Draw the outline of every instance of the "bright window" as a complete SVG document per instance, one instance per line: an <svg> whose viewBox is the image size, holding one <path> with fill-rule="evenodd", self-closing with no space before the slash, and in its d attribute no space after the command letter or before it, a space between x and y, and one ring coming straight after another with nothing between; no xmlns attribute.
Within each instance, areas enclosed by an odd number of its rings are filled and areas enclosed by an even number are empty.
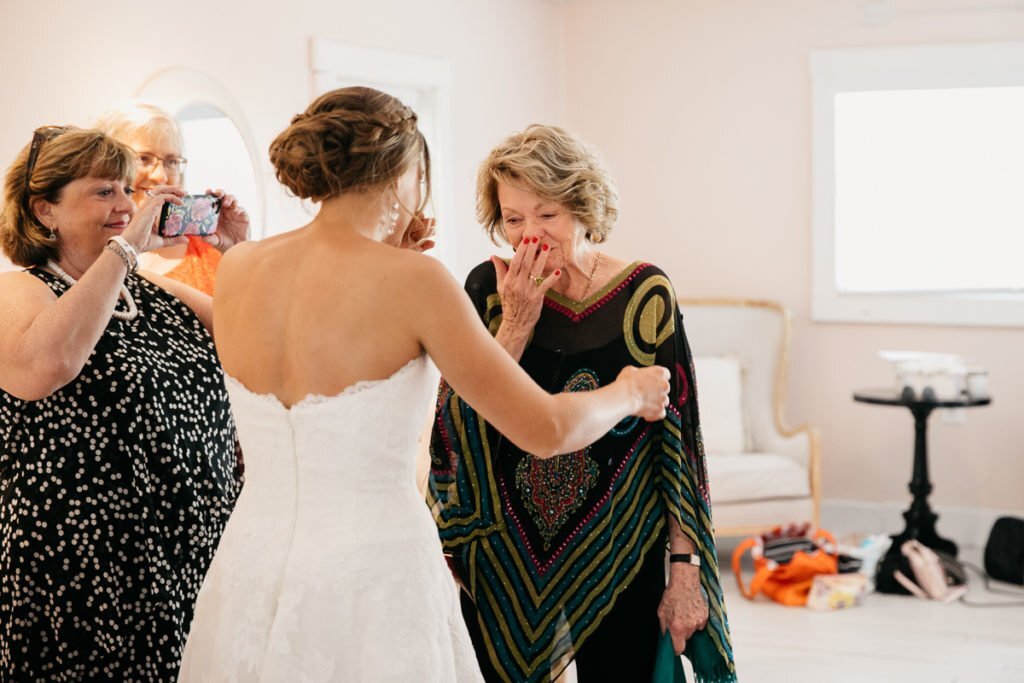
<svg viewBox="0 0 1024 683"><path fill-rule="evenodd" d="M1024 45L937 46L816 52L811 56L814 87L814 268L813 316L819 320L1024 326L1024 124Z"/></svg>

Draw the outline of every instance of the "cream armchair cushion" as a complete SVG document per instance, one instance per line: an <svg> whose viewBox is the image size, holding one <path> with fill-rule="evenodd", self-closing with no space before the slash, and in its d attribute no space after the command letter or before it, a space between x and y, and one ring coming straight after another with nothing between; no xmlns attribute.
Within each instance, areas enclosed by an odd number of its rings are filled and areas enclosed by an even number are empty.
<svg viewBox="0 0 1024 683"><path fill-rule="evenodd" d="M719 535L743 535L765 530L775 525L798 520L818 524L820 501L818 435L814 427L787 428L784 418L785 383L788 372L789 314L780 304L764 301L734 300L685 300L680 301L685 329L693 353L702 431L707 459L715 527Z"/></svg>
<svg viewBox="0 0 1024 683"><path fill-rule="evenodd" d="M732 455L710 455L707 463L716 513L719 505L739 503L764 499L767 491L775 499L804 499L810 497L810 486L806 470L788 457L770 453L740 453ZM799 518L792 521L803 521Z"/></svg>
<svg viewBox="0 0 1024 683"><path fill-rule="evenodd" d="M734 356L694 356L694 363L699 395L700 424L706 453L740 453L747 449L747 440L742 401L742 372L738 358Z"/></svg>

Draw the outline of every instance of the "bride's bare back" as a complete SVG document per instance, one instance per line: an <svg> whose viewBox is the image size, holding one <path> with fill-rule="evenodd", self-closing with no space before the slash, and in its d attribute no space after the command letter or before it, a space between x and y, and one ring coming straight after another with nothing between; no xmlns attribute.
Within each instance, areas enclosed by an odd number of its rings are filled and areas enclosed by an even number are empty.
<svg viewBox="0 0 1024 683"><path fill-rule="evenodd" d="M215 309L216 342L225 370L253 392L275 395L287 407L312 394L332 396L361 380L385 379L424 350L408 321L409 298L403 295L416 285L412 280L425 256L388 246L357 235L332 235L315 225L233 250L224 260L218 275Z"/></svg>

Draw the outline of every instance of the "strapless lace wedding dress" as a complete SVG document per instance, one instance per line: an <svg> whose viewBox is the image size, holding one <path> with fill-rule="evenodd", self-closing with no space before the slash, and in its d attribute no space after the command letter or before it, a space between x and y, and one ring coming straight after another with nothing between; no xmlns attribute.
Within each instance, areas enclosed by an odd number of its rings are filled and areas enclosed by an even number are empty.
<svg viewBox="0 0 1024 683"><path fill-rule="evenodd" d="M459 607L457 588L445 564L433 520L415 485L415 445L436 390L438 375L431 362L422 355L385 380L361 382L333 397L311 396L287 409L273 396L255 394L228 376L227 385L245 459L246 482L201 590L179 680L191 683L234 681L267 683L483 681Z"/></svg>

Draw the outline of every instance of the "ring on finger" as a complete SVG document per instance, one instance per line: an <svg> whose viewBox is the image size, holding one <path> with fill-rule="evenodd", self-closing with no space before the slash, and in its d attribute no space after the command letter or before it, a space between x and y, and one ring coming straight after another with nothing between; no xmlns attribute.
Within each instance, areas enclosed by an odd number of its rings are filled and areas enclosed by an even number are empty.
<svg viewBox="0 0 1024 683"><path fill-rule="evenodd" d="M543 283L545 279L543 276L531 276L531 279L535 286L540 287Z"/></svg>

